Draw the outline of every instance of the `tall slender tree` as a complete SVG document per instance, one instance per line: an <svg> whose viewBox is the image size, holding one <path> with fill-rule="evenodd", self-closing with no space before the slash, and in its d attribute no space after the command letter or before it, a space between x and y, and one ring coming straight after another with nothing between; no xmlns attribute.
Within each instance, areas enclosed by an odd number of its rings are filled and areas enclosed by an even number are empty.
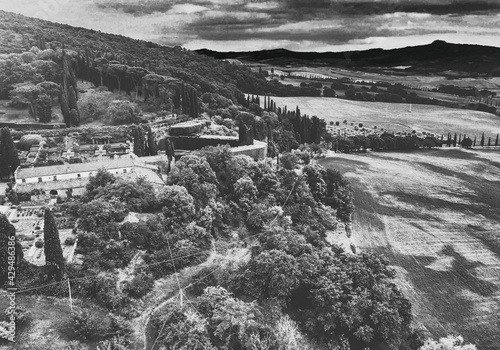
<svg viewBox="0 0 500 350"><path fill-rule="evenodd" d="M20 164L16 148L13 142L9 127L4 128L0 129L0 178L7 177L14 173L17 168Z"/></svg>
<svg viewBox="0 0 500 350"><path fill-rule="evenodd" d="M44 238L45 244L44 248L46 260L46 265L49 269L48 274L49 281L53 276L58 282L62 279L64 271L64 260L58 229L55 220L51 211L49 208L45 208L44 217Z"/></svg>
<svg viewBox="0 0 500 350"><path fill-rule="evenodd" d="M483 132L480 143L480 146L484 146L485 139L484 132Z"/></svg>
<svg viewBox="0 0 500 350"><path fill-rule="evenodd" d="M139 126L137 126L134 131L134 153L139 157L145 156L144 155L145 149L146 137L143 129Z"/></svg>
<svg viewBox="0 0 500 350"><path fill-rule="evenodd" d="M7 279L8 275L8 259L10 255L8 250L9 242L12 238L10 237L15 237L15 233L16 231L13 225L12 225L4 214L0 214L0 286L2 286ZM23 251L21 245L17 239L15 239L15 252L16 256L15 263L19 262L23 257ZM14 285L8 284L9 287Z"/></svg>

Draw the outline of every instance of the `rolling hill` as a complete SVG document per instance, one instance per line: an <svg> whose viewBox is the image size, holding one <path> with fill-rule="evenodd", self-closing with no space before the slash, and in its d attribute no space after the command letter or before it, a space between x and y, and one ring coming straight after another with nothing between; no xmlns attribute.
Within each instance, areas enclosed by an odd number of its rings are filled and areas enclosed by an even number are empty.
<svg viewBox="0 0 500 350"><path fill-rule="evenodd" d="M8 54L27 52L33 45L42 48L64 48L82 52L91 51L98 57L110 54L130 66L137 66L144 67L158 74L174 77L195 86L198 91L205 92L216 92L229 98L234 97L238 90L249 90L253 86L267 85L264 77L251 72L248 68L227 63L177 47L168 47L149 42L133 39L126 37L47 21L28 17L0 10L0 58L6 58Z"/></svg>
<svg viewBox="0 0 500 350"><path fill-rule="evenodd" d="M228 58L284 66L288 65L299 66L303 65L320 66L347 67L362 70L400 66L410 66L404 71L415 73L435 73L449 71L457 71L471 73L482 73L500 77L500 69L498 65L500 58L500 48L475 45L453 44L435 40L432 44L388 50L374 49L364 51L342 52L326 52L322 53L310 52L298 52L281 49L250 52L217 52L203 49L196 52L219 59Z"/></svg>

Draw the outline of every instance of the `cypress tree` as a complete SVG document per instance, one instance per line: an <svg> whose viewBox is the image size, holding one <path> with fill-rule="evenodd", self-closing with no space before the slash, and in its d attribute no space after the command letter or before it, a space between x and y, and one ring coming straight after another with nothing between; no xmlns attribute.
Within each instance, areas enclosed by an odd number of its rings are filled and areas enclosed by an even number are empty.
<svg viewBox="0 0 500 350"><path fill-rule="evenodd" d="M0 166L0 177L5 177L10 175L14 173L17 168L20 164L16 148L13 141L9 127L4 128L0 129L0 164L3 166Z"/></svg>
<svg viewBox="0 0 500 350"><path fill-rule="evenodd" d="M181 104L181 96L179 88L178 87L175 91L175 93L173 99L174 108L177 110L180 108Z"/></svg>
<svg viewBox="0 0 500 350"><path fill-rule="evenodd" d="M184 84L182 82L181 87L181 92L180 90L181 99L181 106L182 106L181 110L181 114L185 114L187 110L186 100Z"/></svg>
<svg viewBox="0 0 500 350"><path fill-rule="evenodd" d="M75 66L69 57L65 53L64 46L60 65L62 69L61 80L61 87L60 98L61 110L67 127L75 126L79 126L80 119L77 102L78 100L78 93L76 76L75 71Z"/></svg>
<svg viewBox="0 0 500 350"><path fill-rule="evenodd" d="M484 146L485 136L484 137L484 132L483 132L480 143L480 146Z"/></svg>
<svg viewBox="0 0 500 350"><path fill-rule="evenodd" d="M192 89L191 94L191 108L192 112L191 114L193 118L197 118L198 116L198 101L197 94L195 89Z"/></svg>
<svg viewBox="0 0 500 350"><path fill-rule="evenodd" d="M12 225L4 214L0 214L0 285L3 285L7 279L8 275L8 261L9 253L8 249L9 245L8 243L11 239L11 237L15 237L15 233L16 231L13 225ZM23 252L22 247L18 240L14 238L15 242L15 263L19 262L23 257ZM7 286L16 287L11 285L7 282ZM14 268L16 267L14 264Z"/></svg>
<svg viewBox="0 0 500 350"><path fill-rule="evenodd" d="M54 276L57 282L61 280L64 272L64 261L62 249L59 234L55 220L50 209L45 207L44 220L44 240L45 242L44 249L46 260L46 264L49 268L49 272L48 277L49 280Z"/></svg>
<svg viewBox="0 0 500 350"><path fill-rule="evenodd" d="M158 155L156 143L151 127L149 127L148 130L148 143L149 155Z"/></svg>
<svg viewBox="0 0 500 350"><path fill-rule="evenodd" d="M497 134L495 144L495 146L498 146L499 140L499 134Z"/></svg>
<svg viewBox="0 0 500 350"><path fill-rule="evenodd" d="M488 142L487 146L491 146L491 137L488 138Z"/></svg>
<svg viewBox="0 0 500 350"><path fill-rule="evenodd" d="M474 137L473 146L476 146L476 136Z"/></svg>
<svg viewBox="0 0 500 350"><path fill-rule="evenodd" d="M134 134L134 154L135 154L139 157L144 156L145 146L145 135L143 129L139 126L138 125L135 129Z"/></svg>

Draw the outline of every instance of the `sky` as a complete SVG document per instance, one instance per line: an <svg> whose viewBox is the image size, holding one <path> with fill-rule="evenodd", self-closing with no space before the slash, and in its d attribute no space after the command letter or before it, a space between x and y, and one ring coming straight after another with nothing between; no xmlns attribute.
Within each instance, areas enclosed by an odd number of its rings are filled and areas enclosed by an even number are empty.
<svg viewBox="0 0 500 350"><path fill-rule="evenodd" d="M500 47L500 0L189 0L0 0L0 9L52 21L155 42L166 45L179 45L189 49L207 48L218 51L246 51L283 48L296 51L348 51L381 48L387 49L427 44L435 40L444 40L448 42L496 46Z"/></svg>

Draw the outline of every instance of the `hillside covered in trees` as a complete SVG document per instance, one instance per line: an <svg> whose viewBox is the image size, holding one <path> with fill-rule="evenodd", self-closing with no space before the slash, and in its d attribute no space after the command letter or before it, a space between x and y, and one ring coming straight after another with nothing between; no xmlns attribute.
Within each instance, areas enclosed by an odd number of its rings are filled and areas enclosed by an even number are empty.
<svg viewBox="0 0 500 350"><path fill-rule="evenodd" d="M0 54L21 53L27 51L33 46L56 49L64 47L78 52L83 55L86 51L90 51L98 57L105 56L124 64L145 68L157 74L168 76L179 79L194 86L201 92L215 92L234 100L239 90L250 92L266 84L265 78L252 73L247 68L223 62L177 47L167 47L148 42L133 39L122 36L102 33L97 31L55 23L6 12L0 10Z"/></svg>

